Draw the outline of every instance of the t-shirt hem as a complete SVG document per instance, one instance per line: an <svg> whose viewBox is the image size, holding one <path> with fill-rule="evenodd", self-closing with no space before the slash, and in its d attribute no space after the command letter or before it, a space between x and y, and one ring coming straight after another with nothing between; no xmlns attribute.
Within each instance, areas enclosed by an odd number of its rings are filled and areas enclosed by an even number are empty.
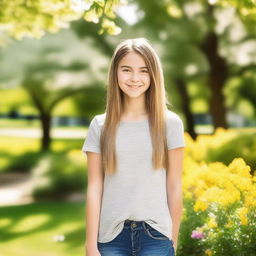
<svg viewBox="0 0 256 256"><path fill-rule="evenodd" d="M105 238L101 239L99 239L99 237L97 242L101 243L105 243L109 242L113 240L122 232L124 226L124 222L126 221L122 221L120 227L121 227L120 230L119 229L116 233L112 234L112 237L108 239L103 239Z"/></svg>
<svg viewBox="0 0 256 256"><path fill-rule="evenodd" d="M88 147L82 149L81 151L85 153L86 151L98 153L101 153L97 148L93 147L89 146L91 147L86 146Z"/></svg>
<svg viewBox="0 0 256 256"><path fill-rule="evenodd" d="M180 145L171 146L173 147L168 147L168 151L169 150L181 147L186 147L186 145L182 144L178 144Z"/></svg>

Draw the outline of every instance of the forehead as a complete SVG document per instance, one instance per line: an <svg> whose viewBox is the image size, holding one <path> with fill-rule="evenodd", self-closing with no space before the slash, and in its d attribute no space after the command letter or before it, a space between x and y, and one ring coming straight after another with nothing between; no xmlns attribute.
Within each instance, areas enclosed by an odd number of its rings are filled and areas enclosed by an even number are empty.
<svg viewBox="0 0 256 256"><path fill-rule="evenodd" d="M120 66L125 65L130 66L136 68L145 67L147 66L142 56L139 54L135 52L129 52L120 60L119 65Z"/></svg>

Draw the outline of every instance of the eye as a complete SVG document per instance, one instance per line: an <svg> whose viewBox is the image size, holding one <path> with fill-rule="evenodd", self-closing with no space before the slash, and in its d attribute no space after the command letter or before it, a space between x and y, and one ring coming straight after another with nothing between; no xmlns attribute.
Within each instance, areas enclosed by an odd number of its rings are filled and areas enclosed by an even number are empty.
<svg viewBox="0 0 256 256"><path fill-rule="evenodd" d="M123 69L122 71L127 72L131 71L128 69Z"/></svg>
<svg viewBox="0 0 256 256"><path fill-rule="evenodd" d="M143 73L148 73L148 70L142 70Z"/></svg>

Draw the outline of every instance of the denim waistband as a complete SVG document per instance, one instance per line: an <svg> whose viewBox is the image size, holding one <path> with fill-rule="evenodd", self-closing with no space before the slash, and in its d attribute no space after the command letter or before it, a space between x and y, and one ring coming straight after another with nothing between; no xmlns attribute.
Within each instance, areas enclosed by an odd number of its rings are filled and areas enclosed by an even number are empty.
<svg viewBox="0 0 256 256"><path fill-rule="evenodd" d="M149 226L148 225L145 221L140 221L130 220L126 219L124 223L124 227L131 227L133 229L145 229Z"/></svg>

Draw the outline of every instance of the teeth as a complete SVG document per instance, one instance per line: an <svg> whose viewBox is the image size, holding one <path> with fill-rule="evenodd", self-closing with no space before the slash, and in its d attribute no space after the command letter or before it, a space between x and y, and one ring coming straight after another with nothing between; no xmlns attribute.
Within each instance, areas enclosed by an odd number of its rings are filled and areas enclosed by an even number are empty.
<svg viewBox="0 0 256 256"><path fill-rule="evenodd" d="M129 87L133 88L137 88L142 86L130 86L129 84Z"/></svg>

